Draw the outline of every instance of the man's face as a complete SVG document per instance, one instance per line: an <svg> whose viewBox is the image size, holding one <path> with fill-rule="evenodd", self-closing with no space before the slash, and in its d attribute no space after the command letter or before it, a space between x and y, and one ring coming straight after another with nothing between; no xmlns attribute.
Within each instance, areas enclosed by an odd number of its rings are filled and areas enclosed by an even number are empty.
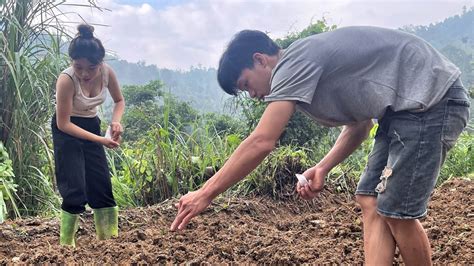
<svg viewBox="0 0 474 266"><path fill-rule="evenodd" d="M262 100L264 96L268 95L270 92L270 83L271 73L272 69L257 62L255 62L253 69L245 68L241 73L237 82L237 86L240 91L248 91L250 98L256 98Z"/></svg>

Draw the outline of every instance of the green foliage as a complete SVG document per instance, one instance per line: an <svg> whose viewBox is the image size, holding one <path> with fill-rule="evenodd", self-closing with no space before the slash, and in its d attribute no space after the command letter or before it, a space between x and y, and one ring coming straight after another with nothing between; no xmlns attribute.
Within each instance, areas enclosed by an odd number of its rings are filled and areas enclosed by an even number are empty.
<svg viewBox="0 0 474 266"><path fill-rule="evenodd" d="M333 143L341 130L337 128L333 128L323 127L317 124L309 118L300 112L296 112L288 123L287 127L283 133L280 139L280 145L294 144L299 146L308 147L308 148L321 146L322 143L330 142Z"/></svg>
<svg viewBox="0 0 474 266"><path fill-rule="evenodd" d="M248 135L257 125L264 111L267 106L267 103L256 99L252 99L245 94L239 94L235 100L239 109L240 109L245 119L246 126L245 134Z"/></svg>
<svg viewBox="0 0 474 266"><path fill-rule="evenodd" d="M187 103L178 101L173 95L166 94L163 99L163 105L156 102L147 101L139 105L133 105L127 108L127 112L123 118L123 125L127 128L123 136L125 141L134 141L153 127L159 124L166 124L170 123L177 126L181 131L185 129L198 118L199 114Z"/></svg>
<svg viewBox="0 0 474 266"><path fill-rule="evenodd" d="M225 114L211 113L207 113L202 116L204 125L212 127L218 135L223 136L231 134L238 135L244 135L243 128L244 130L244 125L243 121L237 119L232 116Z"/></svg>
<svg viewBox="0 0 474 266"><path fill-rule="evenodd" d="M50 136L45 128L53 112L53 104L54 86L57 75L67 63L65 57L60 54L60 46L63 35L63 29L58 20L60 2L46 1L9 1L2 1L0 9L1 30L0 35L0 86L0 107L1 111L0 126L0 139L4 144L10 156L14 173L13 181L18 185L18 195L17 202L21 202L24 207L19 209L25 213L31 211L31 214L41 211L54 196L51 189L44 189L45 187L51 188L52 179L54 172L52 168L50 142ZM46 187L44 178L48 181Z"/></svg>
<svg viewBox="0 0 474 266"><path fill-rule="evenodd" d="M154 80L142 86L136 85L127 85L123 87L122 92L123 96L127 101L127 105L133 106L137 106L145 104L149 102L154 102L158 97L163 96L162 88L163 86L162 82L158 80Z"/></svg>
<svg viewBox="0 0 474 266"><path fill-rule="evenodd" d="M285 49L295 41L306 37L324 32L330 31L335 29L338 27L335 25L329 26L324 18L320 19L322 20L317 20L317 22L316 23L312 23L307 27L300 32L294 32L288 33L288 34L285 38L281 39L276 39L275 42L283 49Z"/></svg>
<svg viewBox="0 0 474 266"><path fill-rule="evenodd" d="M274 150L248 177L238 184L235 190L240 194L260 194L271 195L275 198L289 197L294 193L294 189L296 182L295 173L301 173L312 166L310 151L305 149L299 148L295 146L288 145L286 146L281 146Z"/></svg>
<svg viewBox="0 0 474 266"><path fill-rule="evenodd" d="M467 132L463 132L455 145L448 154L445 162L441 170L440 176L438 180L438 185L453 177L469 177L470 179L474 179L474 134Z"/></svg>
<svg viewBox="0 0 474 266"><path fill-rule="evenodd" d="M127 106L127 110L124 115L122 119L122 123L124 127L123 139L125 142L138 140L142 134L146 133L149 129L159 121L160 111L160 107L152 103L147 103L142 105L136 106Z"/></svg>
<svg viewBox="0 0 474 266"><path fill-rule="evenodd" d="M11 208L12 212L17 216L15 217L20 217L19 211L15 202L14 194L15 196L17 185L13 182L14 174L12 166L12 162L9 158L9 156L5 148L0 141L0 223L4 222L8 215L9 208L7 208L7 204Z"/></svg>
<svg viewBox="0 0 474 266"><path fill-rule="evenodd" d="M109 161L112 172L112 181L114 185L114 194L120 206L138 206L156 203L181 193L196 189L215 172L221 167L225 159L240 142L240 134L234 134L242 128L241 123L231 117L218 114L200 114L187 103L179 101L174 97L166 93L158 93L152 97L134 97L150 91L159 91L160 81L153 81L148 84L140 86L126 86L124 95L130 95L135 100L127 101L128 106L123 118L123 124L125 128L123 148L116 152L109 152Z"/></svg>
<svg viewBox="0 0 474 266"><path fill-rule="evenodd" d="M225 160L241 141L238 135L228 135L224 137L219 135L209 127L201 128L196 127L191 135L178 130L172 123L165 127L158 124L144 136L137 141L120 150L115 156L119 159L120 165L112 164L113 182L120 186L114 186L114 194L122 206L132 206L153 204L177 195L186 193L199 187L221 167ZM117 159L112 157L111 161Z"/></svg>
<svg viewBox="0 0 474 266"><path fill-rule="evenodd" d="M368 159L368 155L371 151L373 147L375 140L375 136L378 128L378 124L375 124L371 130L367 139L362 143L360 147L351 154L344 162L333 168L329 175L328 182L333 184L333 186L337 192L345 193L351 196L354 194L357 184L367 164Z"/></svg>

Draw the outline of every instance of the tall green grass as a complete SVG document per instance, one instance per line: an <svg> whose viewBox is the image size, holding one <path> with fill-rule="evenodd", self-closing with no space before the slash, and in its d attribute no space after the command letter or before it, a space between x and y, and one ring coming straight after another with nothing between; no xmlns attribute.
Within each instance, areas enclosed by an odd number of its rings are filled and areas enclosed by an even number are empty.
<svg viewBox="0 0 474 266"><path fill-rule="evenodd" d="M57 22L55 17L46 15L57 10L57 4L49 1L3 1L1 11L0 54L0 71L2 78L0 85L0 107L2 111L2 116L0 122L0 139L5 145L12 160L12 164L15 175L13 180L18 186L18 195L22 203L19 207L22 213L29 214L41 209L40 199L49 199L53 196L51 189L45 190L41 189L43 181L37 179L39 169L47 171L43 175L51 176L53 170L43 168L43 165L52 165L48 160L52 157L46 154L50 153L48 136L44 127L52 113L54 84L55 78L64 62L59 52L60 35L54 35L48 31L48 27L56 28Z"/></svg>
<svg viewBox="0 0 474 266"><path fill-rule="evenodd" d="M27 215L54 211L54 206L58 206L54 185L55 184L49 127L49 122L54 110L54 87L57 76L68 64L67 57L61 53L61 46L69 36L61 20L63 14L59 7L66 1L28 1L4 0L0 3L0 108L1 112L0 123L0 141L3 142L11 159L14 176L11 181L17 185L17 199L19 212L14 212L17 216L22 213ZM94 2L89 2L89 6L94 6Z"/></svg>
<svg viewBox="0 0 474 266"><path fill-rule="evenodd" d="M188 126L189 132L178 129L182 127L167 122L165 113L165 119L162 124L157 124L142 136L138 141L126 144L120 150L108 152L114 186L114 194L120 206L137 206L153 204L198 188L222 166L226 159L241 141L240 136L232 134L221 137L211 124L203 125L201 119Z"/></svg>
<svg viewBox="0 0 474 266"><path fill-rule="evenodd" d="M13 181L14 175L12 166L12 162L9 158L9 156L4 147L0 141L0 223L3 223L6 219L10 210L18 217L20 216L18 208L15 200L17 185ZM7 205L9 206L7 209Z"/></svg>
<svg viewBox="0 0 474 266"><path fill-rule="evenodd" d="M456 144L451 150L448 154L445 162L441 170L440 176L437 183L439 185L450 179L454 177L463 177L468 178L472 180L474 179L474 135L471 131L466 131L461 134Z"/></svg>

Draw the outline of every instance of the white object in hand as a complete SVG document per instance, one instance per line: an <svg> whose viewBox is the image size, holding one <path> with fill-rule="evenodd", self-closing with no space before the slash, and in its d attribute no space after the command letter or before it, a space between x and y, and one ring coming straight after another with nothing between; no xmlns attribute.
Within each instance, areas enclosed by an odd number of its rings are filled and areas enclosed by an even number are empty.
<svg viewBox="0 0 474 266"><path fill-rule="evenodd" d="M111 133L111 128L109 125L107 129L104 137L110 139L112 138Z"/></svg>
<svg viewBox="0 0 474 266"><path fill-rule="evenodd" d="M305 176L301 174L296 174L297 180L298 178L298 183L303 186L307 184L309 184Z"/></svg>

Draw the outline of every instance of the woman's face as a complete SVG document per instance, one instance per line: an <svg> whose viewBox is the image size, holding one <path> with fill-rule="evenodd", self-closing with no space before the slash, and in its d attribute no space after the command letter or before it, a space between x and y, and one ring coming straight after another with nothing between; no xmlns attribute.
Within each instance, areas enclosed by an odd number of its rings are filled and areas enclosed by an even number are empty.
<svg viewBox="0 0 474 266"><path fill-rule="evenodd" d="M102 63L96 64L89 63L91 62L85 58L81 58L79 59L72 60L72 66L74 70L75 74L79 79L82 82L87 83L94 79L98 75L100 71L99 70Z"/></svg>

